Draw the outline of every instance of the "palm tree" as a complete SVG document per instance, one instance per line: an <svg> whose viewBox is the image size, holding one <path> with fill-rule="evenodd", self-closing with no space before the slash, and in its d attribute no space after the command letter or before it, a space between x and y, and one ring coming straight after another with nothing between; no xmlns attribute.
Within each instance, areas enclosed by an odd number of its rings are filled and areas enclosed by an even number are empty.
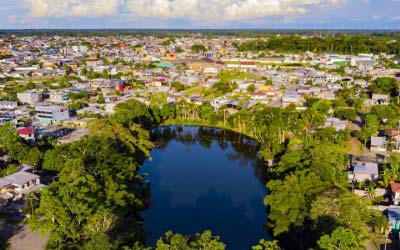
<svg viewBox="0 0 400 250"><path fill-rule="evenodd" d="M389 167L392 176L391 180L394 181L395 181L399 180L400 174L400 164L396 156L391 156L390 161L390 169Z"/></svg>
<svg viewBox="0 0 400 250"><path fill-rule="evenodd" d="M382 183L385 188L388 187L392 180L393 180L392 175L392 170L390 168L386 167L383 171L382 173L382 177L383 179Z"/></svg>
<svg viewBox="0 0 400 250"><path fill-rule="evenodd" d="M367 186L366 185L366 190L365 190L368 196L368 197L373 198L376 193L376 184L373 182L369 182Z"/></svg>

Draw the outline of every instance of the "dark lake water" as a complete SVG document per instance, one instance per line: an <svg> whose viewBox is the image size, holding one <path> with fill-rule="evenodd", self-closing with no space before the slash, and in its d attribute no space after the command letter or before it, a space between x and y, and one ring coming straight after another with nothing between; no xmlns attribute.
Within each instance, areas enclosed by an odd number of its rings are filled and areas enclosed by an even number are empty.
<svg viewBox="0 0 400 250"><path fill-rule="evenodd" d="M269 239L268 231L263 226L267 216L262 200L268 192L262 180L264 175L262 167L258 167L257 160L258 145L254 141L235 133L217 129L198 127L174 127L162 127L156 130L158 147L151 152L152 160L146 160L140 173L148 173L146 179L150 181L151 191L151 203L150 208L142 213L145 231L149 232L148 243L152 245L169 230L178 233L189 235L209 229L216 235L220 236L222 241L226 244L228 250L248 250L262 238Z"/></svg>

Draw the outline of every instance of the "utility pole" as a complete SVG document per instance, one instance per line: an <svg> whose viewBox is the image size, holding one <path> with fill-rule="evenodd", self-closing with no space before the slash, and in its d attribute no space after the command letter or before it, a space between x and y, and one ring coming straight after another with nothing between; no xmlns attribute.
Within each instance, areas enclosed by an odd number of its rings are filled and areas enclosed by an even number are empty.
<svg viewBox="0 0 400 250"><path fill-rule="evenodd" d="M398 131L397 138L399 138L400 132L400 120L397 122L399 122L398 125ZM397 139L396 142L396 149L399 150L399 144Z"/></svg>

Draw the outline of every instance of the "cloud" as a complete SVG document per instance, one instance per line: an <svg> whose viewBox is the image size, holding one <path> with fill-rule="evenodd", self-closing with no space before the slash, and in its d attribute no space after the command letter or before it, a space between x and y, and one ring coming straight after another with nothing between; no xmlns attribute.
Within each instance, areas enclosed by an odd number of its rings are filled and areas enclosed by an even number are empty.
<svg viewBox="0 0 400 250"><path fill-rule="evenodd" d="M187 0L128 0L127 6L132 14L145 17L172 18L181 18L200 19L205 18L227 20L238 20L260 18L270 16L283 16L297 14L303 14L307 12L310 7L317 6L329 6L344 1L342 0L200 0L202 1Z"/></svg>
<svg viewBox="0 0 400 250"><path fill-rule="evenodd" d="M124 15L131 18L144 17L162 19L176 19L183 18L195 20L203 19L218 20L241 20L261 18L271 16L289 16L307 13L311 8L318 7L327 7L339 4L347 0L24 0L30 10L28 16L36 18L55 17L94 17L121 14L119 10L123 10Z"/></svg>
<svg viewBox="0 0 400 250"><path fill-rule="evenodd" d="M112 15L117 14L118 8L123 1L121 0L24 0L30 10L28 14L29 17L66 17L71 16L80 17L101 16Z"/></svg>

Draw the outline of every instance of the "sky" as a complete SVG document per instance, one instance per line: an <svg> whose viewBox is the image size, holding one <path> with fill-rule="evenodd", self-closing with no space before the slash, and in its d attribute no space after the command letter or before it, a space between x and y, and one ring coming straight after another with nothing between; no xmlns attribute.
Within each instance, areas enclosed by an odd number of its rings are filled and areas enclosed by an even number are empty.
<svg viewBox="0 0 400 250"><path fill-rule="evenodd" d="M112 28L148 28L195 29L199 28L244 29L254 28L269 29L394 29L400 30L400 0L0 0L0 29L39 29L43 28L60 29L69 28L73 29Z"/></svg>

